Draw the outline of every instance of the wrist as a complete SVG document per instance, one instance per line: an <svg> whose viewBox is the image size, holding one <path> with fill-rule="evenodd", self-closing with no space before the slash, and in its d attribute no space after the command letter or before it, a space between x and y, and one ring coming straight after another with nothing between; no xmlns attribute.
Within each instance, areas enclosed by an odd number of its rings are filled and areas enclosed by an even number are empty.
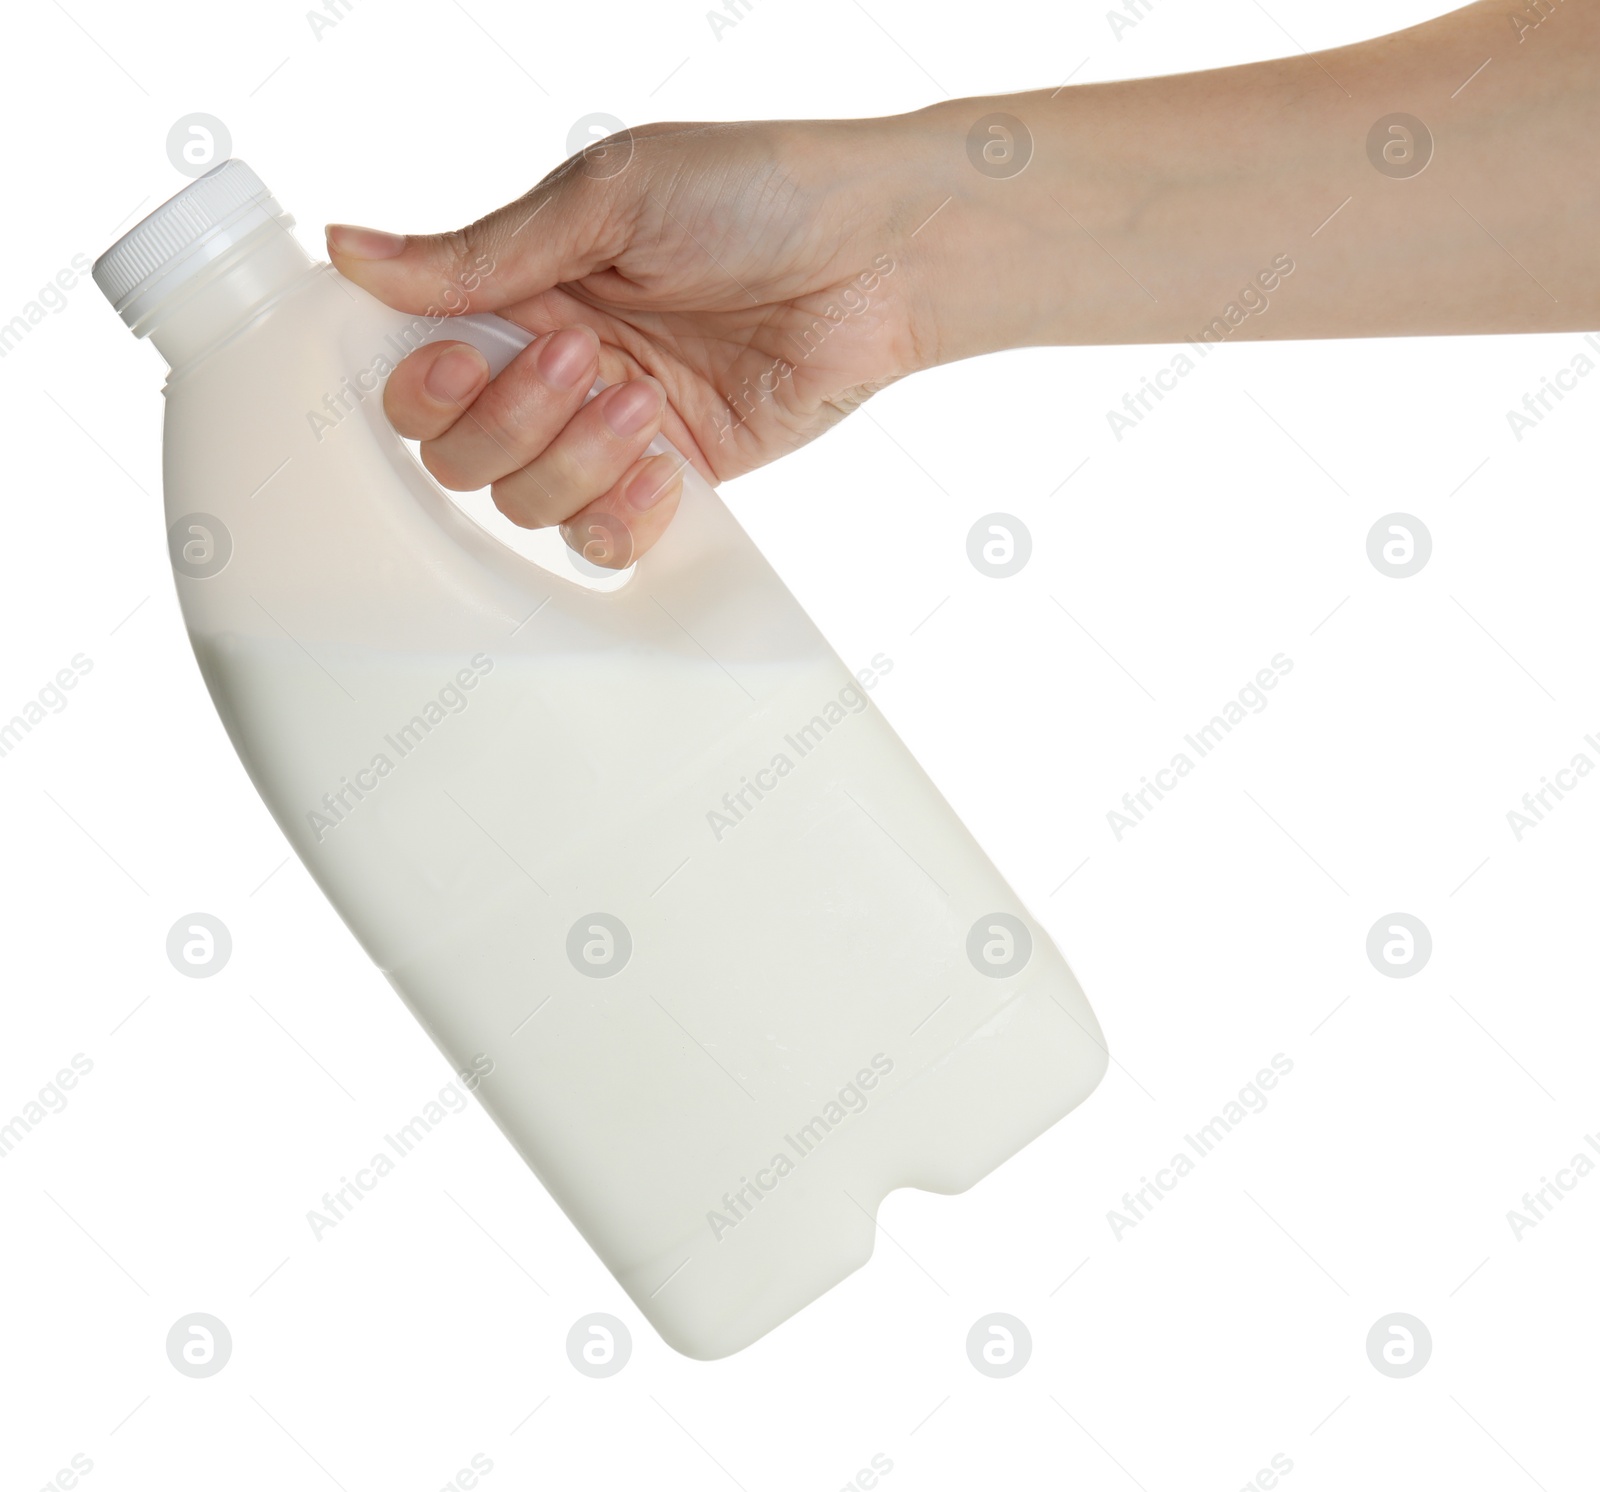
<svg viewBox="0 0 1600 1492"><path fill-rule="evenodd" d="M1072 220L1060 204L1068 192L1058 163L1063 152L1047 95L1016 95L946 101L884 121L904 164L894 209L895 231L913 292L910 308L927 366L1016 347L1074 342L1069 289L1079 271L1071 238Z"/></svg>

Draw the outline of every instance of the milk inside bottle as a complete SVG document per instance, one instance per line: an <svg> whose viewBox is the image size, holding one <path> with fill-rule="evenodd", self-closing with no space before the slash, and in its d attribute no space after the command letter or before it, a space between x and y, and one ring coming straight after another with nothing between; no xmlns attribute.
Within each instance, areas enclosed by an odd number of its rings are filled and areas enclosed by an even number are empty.
<svg viewBox="0 0 1600 1492"><path fill-rule="evenodd" d="M246 771L313 879L500 1128L668 1344L711 1359L745 1347L868 1260L879 1202L896 1186L954 1193L970 1186L1085 1099L1108 1064L1099 1028L1070 969L872 703L866 684L841 662L722 503L691 469L669 532L607 593L535 564L499 542L436 487L382 415L381 381L408 350L435 336L473 341L499 369L529 337L497 317L408 316L385 307L300 249L281 210L248 166L231 160L200 178L127 234L96 264L95 278L130 327L166 357L165 514L177 591L202 675Z"/></svg>

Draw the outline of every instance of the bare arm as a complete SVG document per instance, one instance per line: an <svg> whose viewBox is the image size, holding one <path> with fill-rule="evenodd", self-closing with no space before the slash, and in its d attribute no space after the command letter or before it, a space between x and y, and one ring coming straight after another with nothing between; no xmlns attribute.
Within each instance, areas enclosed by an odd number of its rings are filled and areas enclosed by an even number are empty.
<svg viewBox="0 0 1600 1492"><path fill-rule="evenodd" d="M1600 7L1589 0L1542 0L1522 11L1504 3L1476 4L1411 30L1327 52L1208 72L936 105L903 124L955 134L990 112L1010 113L1032 134L1032 158L1018 175L986 177L977 169L944 173L954 199L925 231L949 289L939 328L939 360L1006 345L1182 341L1210 327L1257 277L1286 256L1295 268L1266 294L1271 303L1231 329L1233 340L1548 331L1600 326Z"/></svg>
<svg viewBox="0 0 1600 1492"><path fill-rule="evenodd" d="M650 547L670 519L681 483L675 462L643 453L659 429L709 478L735 477L813 438L891 381L934 364L1021 345L1245 340L1575 330L1600 323L1600 0L1494 0L1404 32L1323 53L1201 73L949 102L885 119L652 125L611 138L595 155L574 157L518 200L455 233L402 236L346 227L329 230L336 265L393 306L502 312L539 338L493 381L481 356L460 344L436 343L406 358L385 387L386 409L443 483L462 489L490 484L503 511L524 526L575 525L602 511L629 530L632 554ZM617 387L585 410L581 401L596 373Z"/></svg>

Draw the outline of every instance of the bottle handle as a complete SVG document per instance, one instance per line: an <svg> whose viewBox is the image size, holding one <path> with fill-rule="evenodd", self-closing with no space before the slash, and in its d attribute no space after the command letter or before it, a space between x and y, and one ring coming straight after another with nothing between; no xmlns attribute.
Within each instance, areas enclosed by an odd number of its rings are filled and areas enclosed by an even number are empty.
<svg viewBox="0 0 1600 1492"><path fill-rule="evenodd" d="M533 333L492 312L448 317L430 329L423 339L423 344L451 340L466 342L474 347L486 358L492 376L497 376L519 353L536 339ZM645 455L671 454L689 470L694 470L663 435L658 433L645 449ZM598 395L608 384L597 378L585 398L585 404Z"/></svg>

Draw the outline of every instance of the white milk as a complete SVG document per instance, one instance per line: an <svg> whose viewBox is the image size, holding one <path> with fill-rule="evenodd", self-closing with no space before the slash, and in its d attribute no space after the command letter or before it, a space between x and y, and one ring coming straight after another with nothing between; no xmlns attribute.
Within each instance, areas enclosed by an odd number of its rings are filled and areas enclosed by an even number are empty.
<svg viewBox="0 0 1600 1492"><path fill-rule="evenodd" d="M599 595L509 553L436 490L382 419L377 383L409 343L432 333L304 259L251 172L231 162L179 195L186 211L97 273L109 296L170 358L165 486L179 595L206 683L252 780L318 884L458 1071L486 1073L476 1091L488 1111L667 1342L691 1356L717 1357L743 1348L867 1260L879 1201L897 1185L955 1192L973 1183L1088 1096L1108 1062L1092 1012L1056 950L717 498L692 472L671 530L618 591ZM502 361L526 338L483 317L445 327ZM202 238L176 268L147 268L184 231Z"/></svg>

